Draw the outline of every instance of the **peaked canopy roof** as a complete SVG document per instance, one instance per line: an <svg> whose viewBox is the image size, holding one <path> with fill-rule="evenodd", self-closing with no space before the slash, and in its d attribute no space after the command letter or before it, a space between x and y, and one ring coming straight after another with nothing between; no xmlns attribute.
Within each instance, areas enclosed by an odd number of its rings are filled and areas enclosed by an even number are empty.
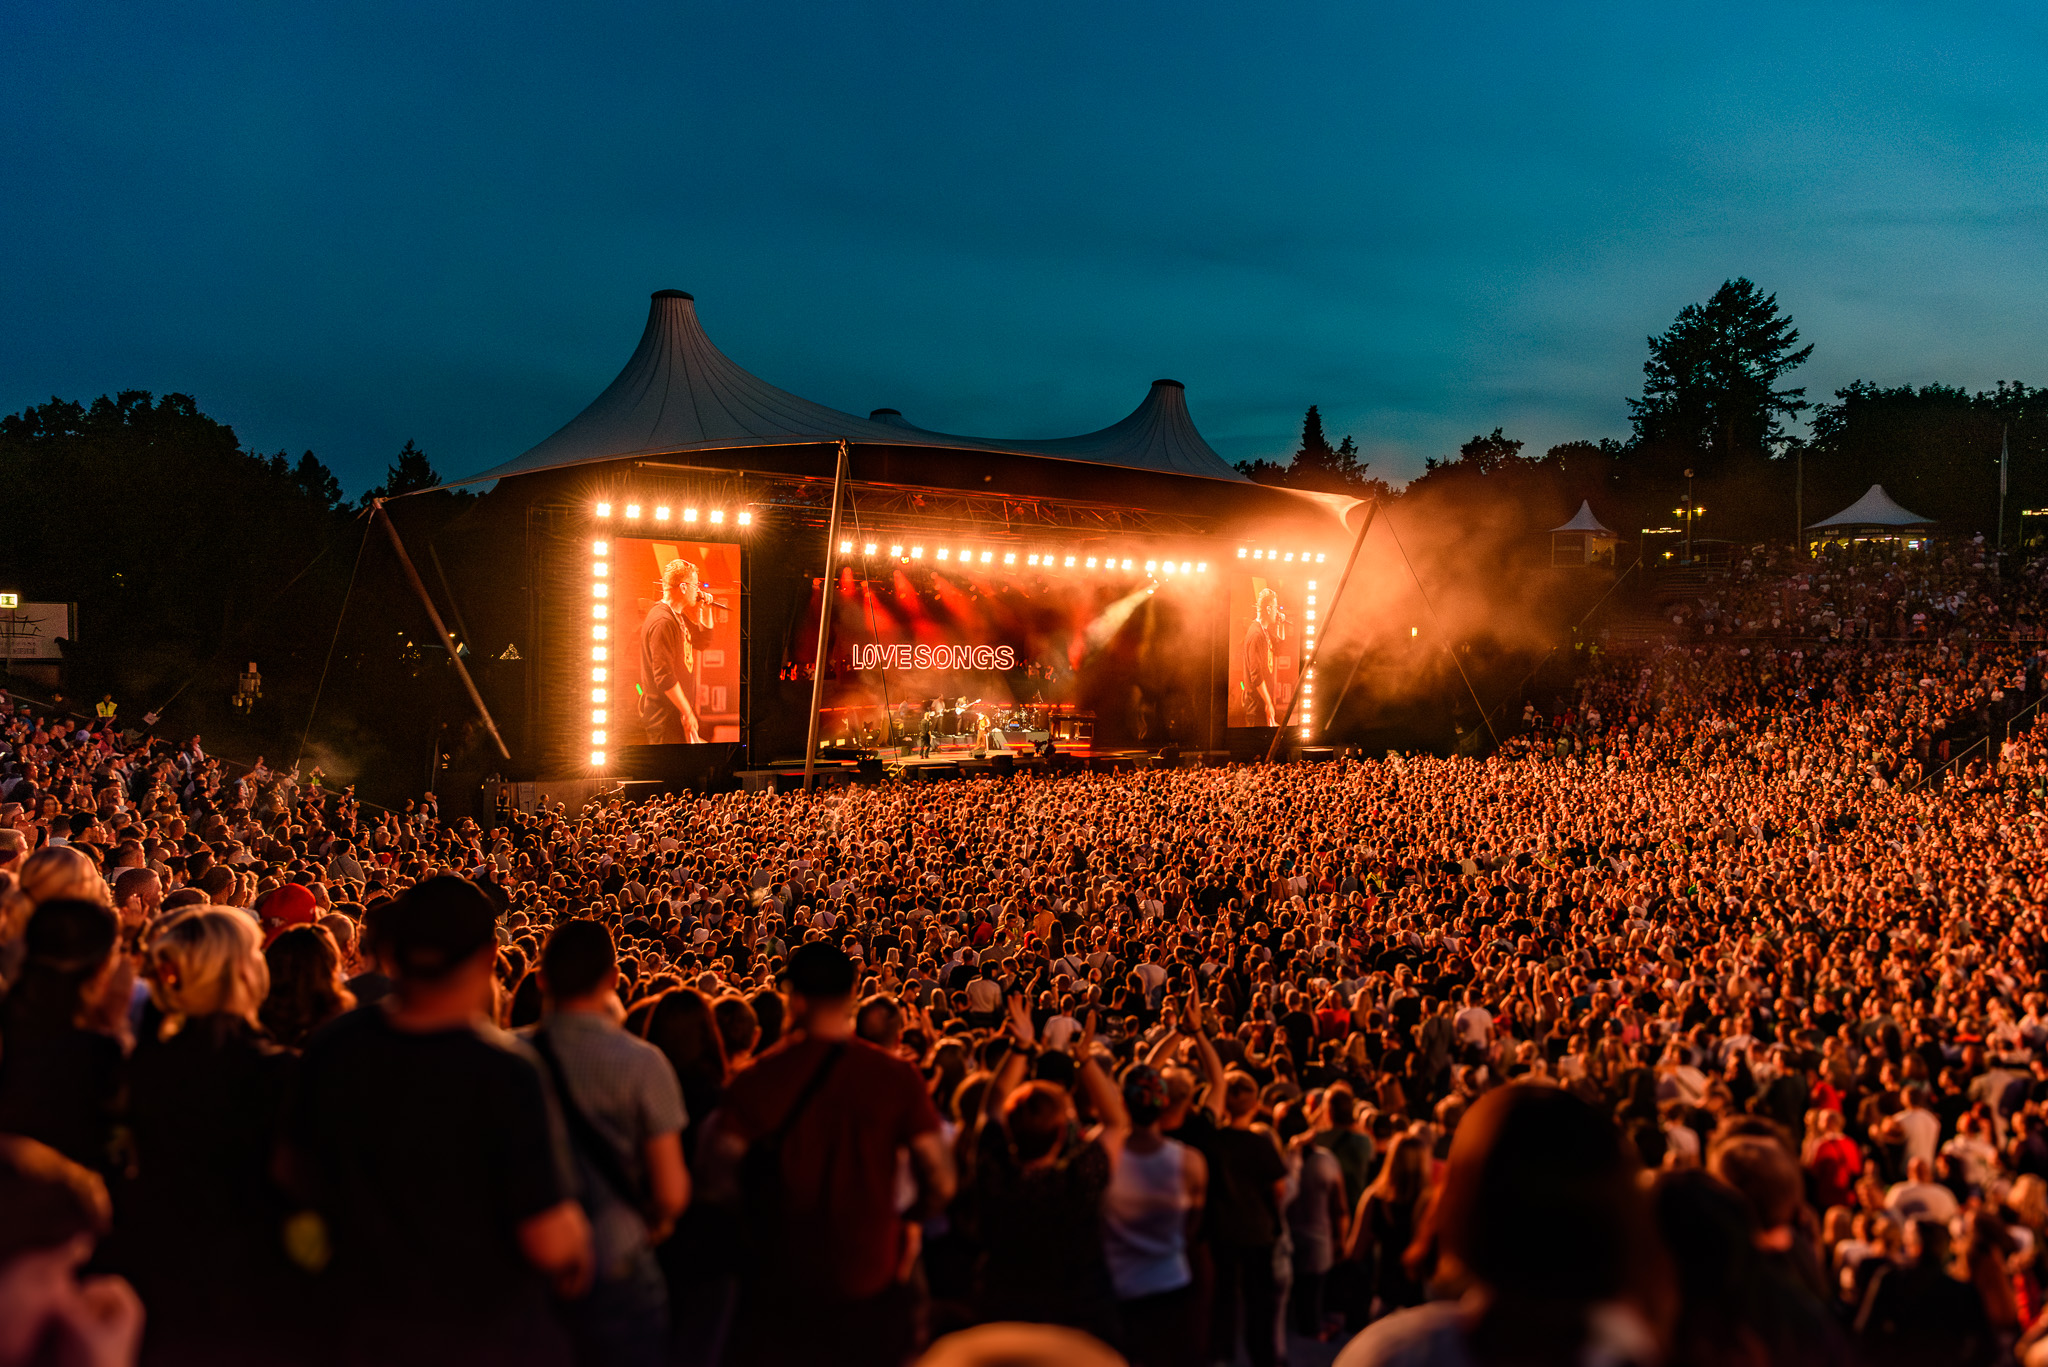
<svg viewBox="0 0 2048 1367"><path fill-rule="evenodd" d="M693 296L678 290L656 291L640 343L619 376L588 407L545 440L514 459L458 482L467 483L609 460L700 451L811 444L843 438L857 444L914 446L1040 456L1164 473L1237 481L1243 479L1201 436L1188 413L1180 382L1156 380L1144 401L1124 420L1090 434L1056 439L995 440L943 433L916 427L892 409L879 409L866 419L809 401L765 382L739 367L713 345L697 319Z"/></svg>
<svg viewBox="0 0 2048 1367"><path fill-rule="evenodd" d="M1904 527L1930 526L1933 521L1903 508L1887 495L1881 484L1874 483L1861 498L1834 516L1809 525L1809 529L1821 529L1858 526Z"/></svg>
<svg viewBox="0 0 2048 1367"><path fill-rule="evenodd" d="M875 409L869 419L917 437L977 450L999 451L1188 475L1239 480L1244 478L1210 447L1197 430L1186 407L1184 384L1173 379L1155 379L1145 400L1122 421L1092 433L1057 439L983 438L935 432L915 426L894 409ZM901 434L894 439L901 445L905 439Z"/></svg>
<svg viewBox="0 0 2048 1367"><path fill-rule="evenodd" d="M1600 523L1590 506L1590 500L1582 500L1581 508L1569 521L1551 530L1555 533L1572 532L1594 533L1611 537L1617 535L1611 529Z"/></svg>

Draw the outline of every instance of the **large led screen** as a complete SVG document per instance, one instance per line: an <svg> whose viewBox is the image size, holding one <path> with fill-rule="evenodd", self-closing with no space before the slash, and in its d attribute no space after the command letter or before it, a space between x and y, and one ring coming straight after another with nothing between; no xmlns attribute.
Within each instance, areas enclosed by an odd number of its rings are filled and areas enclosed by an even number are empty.
<svg viewBox="0 0 2048 1367"><path fill-rule="evenodd" d="M610 541L609 719L609 743L671 744L739 741L742 673L740 627L741 555L737 544L664 538L614 537Z"/></svg>
<svg viewBox="0 0 2048 1367"><path fill-rule="evenodd" d="M1305 616L1303 581L1253 573L1237 575L1231 582L1230 597L1227 725L1235 727L1271 727L1279 725L1295 683L1303 648Z"/></svg>

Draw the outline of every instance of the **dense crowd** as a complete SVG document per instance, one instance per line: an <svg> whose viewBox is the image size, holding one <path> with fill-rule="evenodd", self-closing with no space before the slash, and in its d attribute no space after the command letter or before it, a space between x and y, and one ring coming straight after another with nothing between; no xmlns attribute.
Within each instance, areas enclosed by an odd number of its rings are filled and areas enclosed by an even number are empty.
<svg viewBox="0 0 2048 1367"><path fill-rule="evenodd" d="M1688 593L1673 597L1668 611L1675 629L1693 638L1763 637L1886 641L2039 638L2048 619L2048 559L2003 565L1981 536L1968 543L1941 542L1904 552L1888 541L1827 546L1814 558L1795 557L1786 547L1756 546L1738 551L1724 571L1707 578Z"/></svg>
<svg viewBox="0 0 2048 1367"><path fill-rule="evenodd" d="M653 799L444 822L431 802L380 812L308 776L224 767L200 746L17 710L0 746L0 1362L899 1363L1019 1323L1083 1332L1143 1367L1229 1362L1770 1364L2048 1361L2048 964L2041 652L1936 634L1899 641L1696 640L1605 654L1488 760L1417 757ZM1080 1339L989 1346L990 1359L1084 1361Z"/></svg>

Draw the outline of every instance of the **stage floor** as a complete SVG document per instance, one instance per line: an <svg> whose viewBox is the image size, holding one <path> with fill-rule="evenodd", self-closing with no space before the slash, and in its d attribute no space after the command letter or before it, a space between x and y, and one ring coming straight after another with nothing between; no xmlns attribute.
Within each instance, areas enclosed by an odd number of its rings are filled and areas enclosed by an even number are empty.
<svg viewBox="0 0 2048 1367"><path fill-rule="evenodd" d="M918 755L916 746L901 755L888 750L866 757L837 758L828 749L816 770L822 786L881 781L893 777L912 782L934 782L1031 774L1131 771L1144 768L1197 767L1228 764L1232 758L1227 751L1184 750L1170 756L1135 748L1098 748L1085 743L1060 744L1051 756L1040 756L1028 749L996 752L988 756L975 756L971 745L935 745L930 756ZM750 790L788 791L801 786L803 767L801 759L779 761L765 768L741 771L735 776Z"/></svg>

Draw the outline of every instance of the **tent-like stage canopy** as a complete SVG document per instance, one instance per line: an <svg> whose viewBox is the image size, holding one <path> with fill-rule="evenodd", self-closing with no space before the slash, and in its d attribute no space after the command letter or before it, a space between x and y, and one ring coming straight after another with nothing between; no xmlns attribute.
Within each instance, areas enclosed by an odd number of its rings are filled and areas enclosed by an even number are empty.
<svg viewBox="0 0 2048 1367"><path fill-rule="evenodd" d="M1809 525L1808 531L1827 533L1845 533L1865 529L1893 532L1933 527L1933 521L1903 508L1888 495L1881 485L1874 483L1864 495L1851 505L1835 515Z"/></svg>
<svg viewBox="0 0 2048 1367"><path fill-rule="evenodd" d="M1174 380L1156 380L1143 402L1123 420L1093 433L1054 439L989 439L930 431L910 424L894 409L878 409L867 419L819 404L773 386L742 369L712 344L697 318L693 296L677 289L655 292L641 341L622 372L588 407L553 434L518 457L457 482L470 483L600 462L693 452L818 444L842 439L857 444L1009 454L1081 462L1164 474L1240 482L1244 478L1203 439L1187 411L1183 386Z"/></svg>

